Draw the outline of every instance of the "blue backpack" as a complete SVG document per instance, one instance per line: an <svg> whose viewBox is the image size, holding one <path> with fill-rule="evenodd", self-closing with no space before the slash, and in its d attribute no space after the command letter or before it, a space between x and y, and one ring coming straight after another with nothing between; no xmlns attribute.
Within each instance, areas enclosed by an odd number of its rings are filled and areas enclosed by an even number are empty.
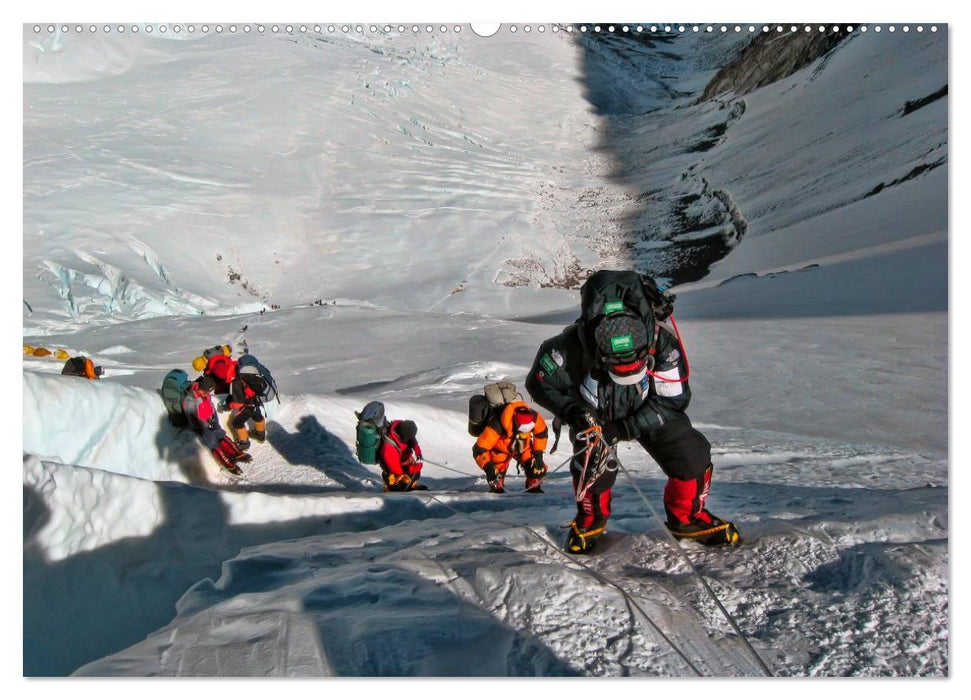
<svg viewBox="0 0 971 700"><path fill-rule="evenodd" d="M186 372L180 369L173 369L165 375L160 393L167 412L170 423L173 427L182 428L188 426L188 421L183 411L182 402L184 396L190 385L190 381Z"/></svg>
<svg viewBox="0 0 971 700"><path fill-rule="evenodd" d="M275 398L280 403L279 394L274 380L269 370L253 356L249 354L245 354L237 360L237 373L258 395L261 401L266 402ZM262 381L247 381L247 377L258 377Z"/></svg>

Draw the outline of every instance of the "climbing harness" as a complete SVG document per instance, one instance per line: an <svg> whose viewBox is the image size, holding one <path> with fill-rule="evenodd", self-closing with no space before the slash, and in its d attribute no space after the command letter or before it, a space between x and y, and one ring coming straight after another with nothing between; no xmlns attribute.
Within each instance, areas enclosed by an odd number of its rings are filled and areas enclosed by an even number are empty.
<svg viewBox="0 0 971 700"><path fill-rule="evenodd" d="M616 470L617 461L614 457L612 447L603 442L601 426L595 425L577 434L577 440L586 441L585 449L581 450L584 454L583 466L577 484L575 499L578 503L583 501L588 491L604 472Z"/></svg>

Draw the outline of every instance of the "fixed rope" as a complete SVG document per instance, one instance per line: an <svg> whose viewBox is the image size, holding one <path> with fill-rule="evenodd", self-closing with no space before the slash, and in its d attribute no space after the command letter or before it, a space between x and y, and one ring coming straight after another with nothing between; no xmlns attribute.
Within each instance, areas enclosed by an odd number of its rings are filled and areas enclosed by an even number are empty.
<svg viewBox="0 0 971 700"><path fill-rule="evenodd" d="M630 481L638 495L645 504L654 520L659 524L679 553L681 557L741 640L758 665L767 676L774 677L772 671L751 644L733 616L728 612L704 577L690 559L678 540L672 535L636 482L632 474L618 459L617 464ZM584 570L604 585L608 585L617 590L622 596L645 620L655 631L674 651L697 676L704 676L671 638L664 632L625 589L606 576L598 572L574 556L568 555L556 545L529 526L508 522L498 519L494 521L514 529L521 527L548 546L559 556ZM431 493L423 492L408 492L414 495L422 495L436 502L456 514L471 520L469 514L460 511ZM590 449L591 445L587 445L568 457L548 473L552 474L577 456ZM424 460L425 462L466 476L470 475L430 460Z"/></svg>
<svg viewBox="0 0 971 700"><path fill-rule="evenodd" d="M654 621L651 617L626 590L606 576L598 572L582 562L564 552L555 544L527 525L512 523L498 518L493 521L513 529L522 528L538 539L559 556L589 573L601 583L615 588L630 605L639 612L648 623L697 676L702 677L702 673L678 646ZM472 520L470 515L458 510L430 493L424 493L423 495L445 507L461 517Z"/></svg>
<svg viewBox="0 0 971 700"><path fill-rule="evenodd" d="M428 459L423 457L422 461L424 464L428 464L465 476L469 477L478 476L467 473L437 462Z"/></svg>
<svg viewBox="0 0 971 700"><path fill-rule="evenodd" d="M630 481L638 495L645 504L654 519L668 536L683 560L701 583L704 589L709 595L760 667L770 677L774 676L771 670L751 644L733 617L724 606L706 580L688 556L681 544L669 530L649 501L640 489L633 476L625 466L618 460L620 468Z"/></svg>

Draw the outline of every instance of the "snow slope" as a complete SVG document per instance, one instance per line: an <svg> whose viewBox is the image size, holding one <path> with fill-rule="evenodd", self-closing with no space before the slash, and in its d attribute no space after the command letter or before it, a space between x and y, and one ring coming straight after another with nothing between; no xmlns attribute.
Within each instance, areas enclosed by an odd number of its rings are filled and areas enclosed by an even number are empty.
<svg viewBox="0 0 971 700"><path fill-rule="evenodd" d="M24 28L24 343L91 355L107 372L99 383L59 375L61 362L24 357L24 675L165 676L759 676L942 676L950 673L946 166L889 185L914 168L926 143L947 143L946 97L896 121L892 112L947 72L946 38L853 36L824 61L744 97L746 108L708 151L685 150L719 113L717 106L687 104L734 49L684 37L664 47L676 70L649 110L608 115L583 100L605 85L622 85L632 66L610 62L562 34L282 36L35 35ZM650 250L693 250L662 208L680 197L723 189L748 223L745 234L705 276L678 288L678 318L693 368L691 418L712 442L716 473L709 507L738 523L747 544L731 552L686 545L686 554L743 632L736 633L657 521L664 476L643 450L625 444L608 537L599 556L577 561L559 550L574 509L565 442L553 456L545 492L488 494L471 459L465 416L468 396L490 380L522 381L539 344L576 318L577 293L564 289L584 266L642 264ZM218 341L249 348L274 371L284 400L271 405L269 437L239 480L219 471L191 434L169 428L157 390L163 375ZM354 411L373 398L419 424L428 493L384 494L376 470L353 459ZM675 239L660 246L631 238L644 218ZM848 81L860 92L833 90Z"/></svg>
<svg viewBox="0 0 971 700"><path fill-rule="evenodd" d="M182 451L187 460L169 459L183 474L129 474L104 462L76 467L30 457L25 460L26 658L41 656L63 663L149 639L83 670L94 675L618 675L759 675L759 668L731 636L712 643L707 634L725 627L633 491L621 484L611 531L625 535L586 571L557 550L572 493L566 468L551 475L545 495L489 495L462 453L463 416L415 404L394 407L439 432L427 443L429 493L384 495L377 490L378 471L356 463L347 446L353 443L352 404L348 399L296 397L271 425L270 439L237 481L191 450L193 437L161 429L156 437L141 436L123 419L116 432L131 436L130 452L152 455L161 442L170 456ZM777 673L830 675L934 672L944 660L935 649L946 634L946 463L907 451L699 424L717 447L718 481L711 507L735 511L750 546L734 552L690 551L728 605L742 619L761 654ZM26 374L25 395L62 396L63 405L82 404L86 393L117 393L118 387L70 378ZM664 480L645 454L625 447L620 455L656 509ZM689 650L693 670L596 574L621 581L679 648ZM128 390L132 403L101 401L108 410L165 415L151 391ZM837 636L892 617L895 636L856 634L835 647ZM929 656L902 665L883 659L916 644L929 645ZM80 623L57 633L61 617L48 611L71 609ZM50 430L86 441L85 430L67 431L72 415ZM79 585L97 594L75 608ZM584 649L608 639L608 645L589 658ZM475 653L484 636L492 640L489 654ZM820 605L831 610L818 620Z"/></svg>
<svg viewBox="0 0 971 700"><path fill-rule="evenodd" d="M552 277L574 259L595 260L577 239L576 222L566 210L577 194L601 181L602 158L588 151L594 136L580 92L578 55L569 40L551 32L522 43L505 34L485 41L470 32L458 41L436 35L220 35L180 40L169 35L43 34L24 33L24 117L25 301L36 310L26 322L32 334L74 323L271 308L343 297L404 309L509 309L515 303L538 303L543 297L498 285L516 272L505 261L536 258ZM68 122L50 120L72 108L90 116ZM525 60L508 63L503 45L519 46ZM470 286L479 290L471 303L462 292ZM413 276L416 264L423 270L420 285ZM104 203L93 212L88 202Z"/></svg>

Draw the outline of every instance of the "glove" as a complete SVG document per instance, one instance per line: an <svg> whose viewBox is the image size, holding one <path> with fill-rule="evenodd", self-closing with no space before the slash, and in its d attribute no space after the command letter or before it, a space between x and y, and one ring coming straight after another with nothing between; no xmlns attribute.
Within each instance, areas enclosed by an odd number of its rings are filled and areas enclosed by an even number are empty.
<svg viewBox="0 0 971 700"><path fill-rule="evenodd" d="M602 436L604 441L610 445L615 445L620 440L625 440L629 439L629 434L623 421L618 420L609 422L602 426Z"/></svg>
<svg viewBox="0 0 971 700"><path fill-rule="evenodd" d="M495 481L497 474L494 465L490 463L483 468L487 481L491 482Z"/></svg>
<svg viewBox="0 0 971 700"><path fill-rule="evenodd" d="M409 475L403 474L396 474L390 472L384 475L386 490L406 490L411 486L412 479Z"/></svg>
<svg viewBox="0 0 971 700"><path fill-rule="evenodd" d="M587 407L575 403L567 412L564 417L568 424L578 432L581 432L596 424L596 420L591 410Z"/></svg>
<svg viewBox="0 0 971 700"><path fill-rule="evenodd" d="M547 467L543 460L543 452L536 452L530 460L523 464L523 468L528 478L537 478L542 476L547 472Z"/></svg>

